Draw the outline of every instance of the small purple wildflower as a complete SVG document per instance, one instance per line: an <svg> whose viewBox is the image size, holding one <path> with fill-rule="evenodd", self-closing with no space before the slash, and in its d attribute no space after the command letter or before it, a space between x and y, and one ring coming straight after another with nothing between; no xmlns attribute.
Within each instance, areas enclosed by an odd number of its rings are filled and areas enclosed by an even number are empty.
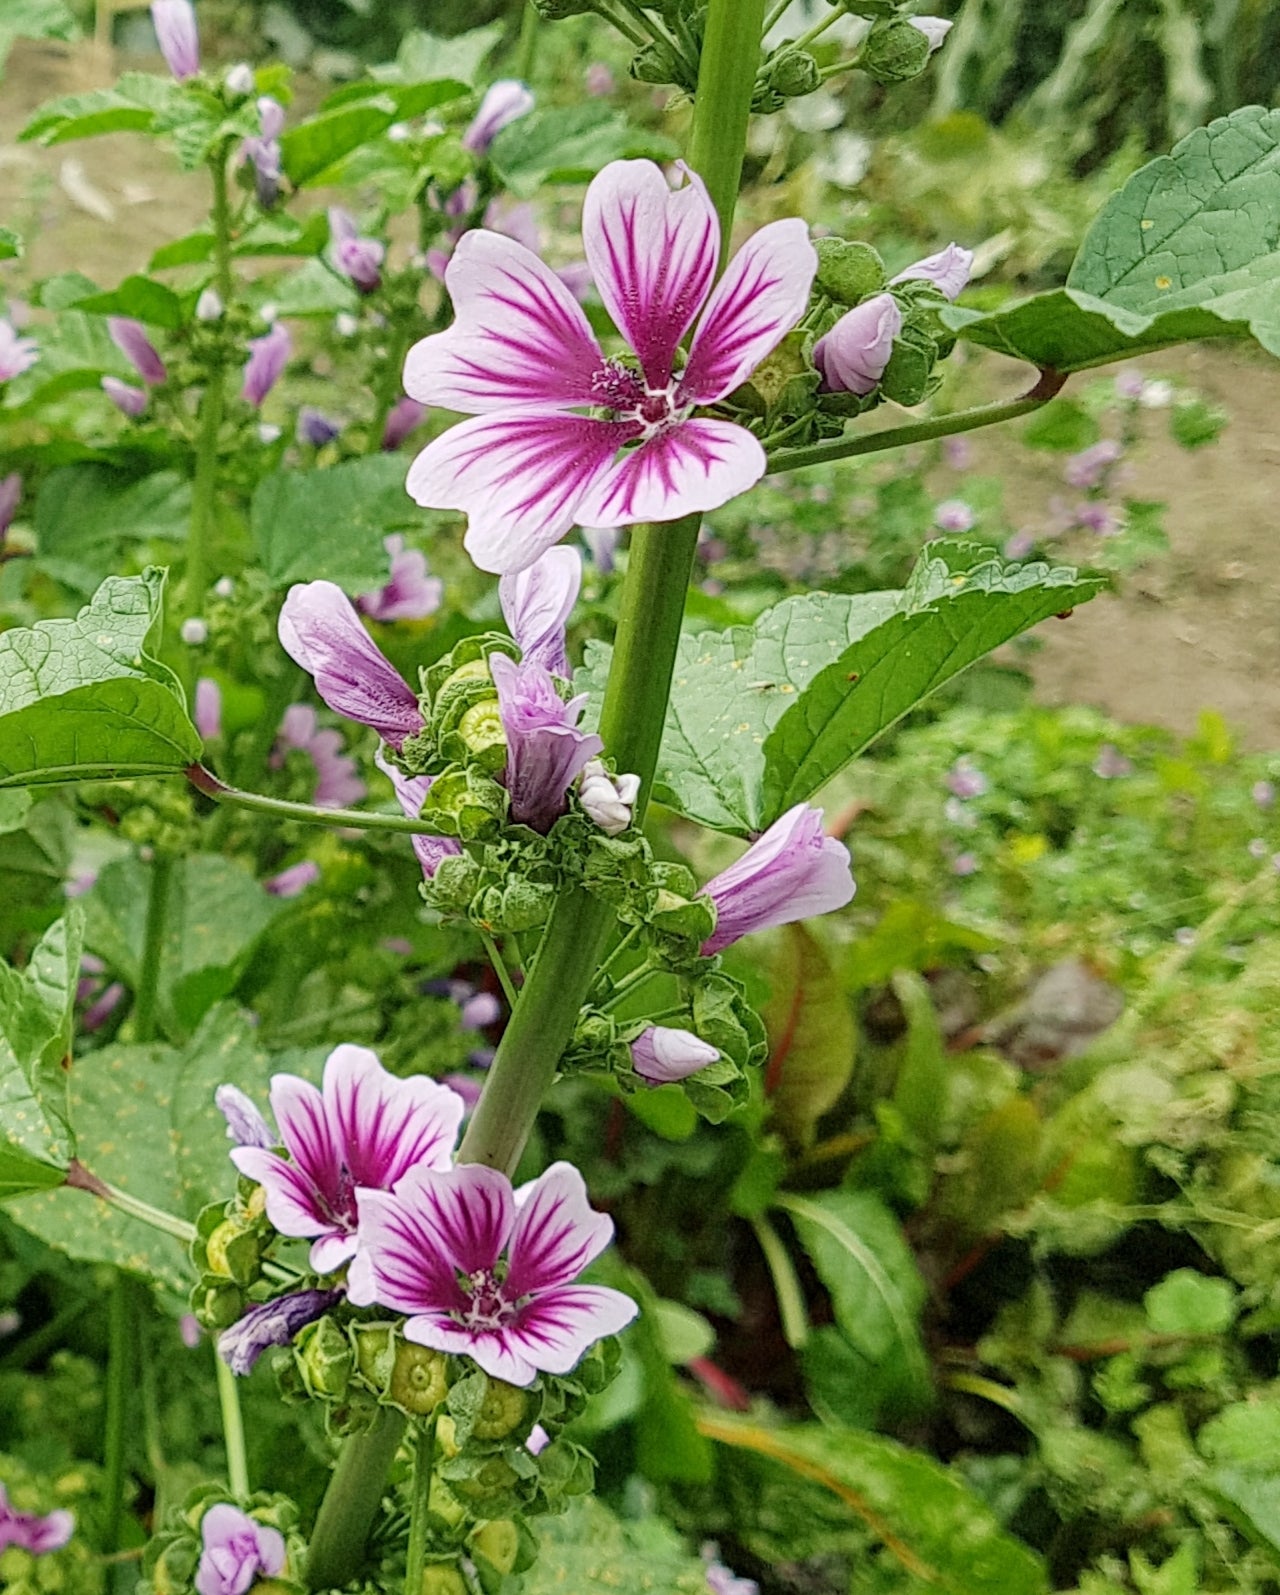
<svg viewBox="0 0 1280 1595"><path fill-rule="evenodd" d="M203 740L208 741L216 740L222 736L221 714L222 708L221 692L217 682L210 678L202 677L196 681L194 700L194 723Z"/></svg>
<svg viewBox="0 0 1280 1595"><path fill-rule="evenodd" d="M20 1511L10 1503L5 1486L0 1482L0 1552L13 1545L35 1556L59 1550L69 1542L75 1529L75 1515L67 1510L59 1510L43 1515Z"/></svg>
<svg viewBox="0 0 1280 1595"><path fill-rule="evenodd" d="M39 357L39 349L34 339L19 336L11 321L0 317L0 383L9 381L32 367Z"/></svg>
<svg viewBox="0 0 1280 1595"><path fill-rule="evenodd" d="M207 621L201 617L193 616L184 620L179 630L181 641L186 645L192 647L203 646L209 639L209 627Z"/></svg>
<svg viewBox="0 0 1280 1595"><path fill-rule="evenodd" d="M463 147L476 154L485 155L496 136L504 127L528 113L535 103L533 94L524 84L516 80L499 80L490 87L484 96L474 118L464 133L462 140Z"/></svg>
<svg viewBox="0 0 1280 1595"><path fill-rule="evenodd" d="M1133 763L1112 744L1107 743L1102 746L1092 767L1094 774L1103 779L1116 779L1126 777L1133 773Z"/></svg>
<svg viewBox="0 0 1280 1595"><path fill-rule="evenodd" d="M841 842L823 835L822 811L802 803L787 811L738 860L702 888L717 909L717 927L701 949L706 957L718 952L749 933L830 912L847 904L855 894L848 851Z"/></svg>
<svg viewBox="0 0 1280 1595"><path fill-rule="evenodd" d="M394 452L418 426L426 413L426 406L406 396L400 399L387 416L381 443L382 451Z"/></svg>
<svg viewBox="0 0 1280 1595"><path fill-rule="evenodd" d="M354 218L344 208L330 207L328 214L333 260L336 269L351 280L360 292L367 294L377 289L381 281L381 268L386 252L384 244L373 238L361 236Z"/></svg>
<svg viewBox="0 0 1280 1595"><path fill-rule="evenodd" d="M931 282L948 300L954 300L968 283L974 258L973 252L953 242L943 250L910 265L891 279L891 285L920 280ZM913 18L907 20L928 34L923 24L928 23L940 25L946 31L952 25L935 18ZM936 50L941 40L931 46Z"/></svg>
<svg viewBox="0 0 1280 1595"><path fill-rule="evenodd" d="M255 193L259 204L265 211L271 209L278 201L280 183L283 175L282 152L279 137L284 125L284 108L270 96L261 96L257 102L261 134L244 139L238 156L242 162L247 160L254 166Z"/></svg>
<svg viewBox="0 0 1280 1595"><path fill-rule="evenodd" d="M121 982L112 982L106 986L93 1002L86 1008L80 1019L78 1027L83 1034L92 1034L103 1026L123 1001L127 990Z"/></svg>
<svg viewBox="0 0 1280 1595"><path fill-rule="evenodd" d="M172 75L177 81L182 82L196 75L200 69L200 56L198 30L194 8L189 0L153 0L150 10L159 48Z"/></svg>
<svg viewBox="0 0 1280 1595"><path fill-rule="evenodd" d="M954 857L951 865L952 873L959 877L966 877L976 872L980 868L978 858L971 852L962 852Z"/></svg>
<svg viewBox="0 0 1280 1595"><path fill-rule="evenodd" d="M495 1023L501 1016L501 1005L495 995L489 992L479 991L468 997L462 1003L459 1018L460 1027L464 1030L482 1030Z"/></svg>
<svg viewBox="0 0 1280 1595"><path fill-rule="evenodd" d="M1115 389L1118 397L1132 402L1140 399L1147 381L1139 367L1127 366L1120 370L1115 379Z"/></svg>
<svg viewBox="0 0 1280 1595"><path fill-rule="evenodd" d="M971 441L963 435L951 435L943 439L942 449L944 460L948 467L957 471L966 471L973 463L973 449Z"/></svg>
<svg viewBox="0 0 1280 1595"><path fill-rule="evenodd" d="M681 1081L719 1059L719 1050L692 1033L679 1028L651 1024L630 1046L633 1066L636 1073L653 1085Z"/></svg>
<svg viewBox="0 0 1280 1595"><path fill-rule="evenodd" d="M547 550L530 567L502 576L498 591L504 618L522 653L522 662L540 664L551 673L568 679L571 673L566 651L566 626L580 590L582 575L581 555L571 546L558 546Z"/></svg>
<svg viewBox="0 0 1280 1595"><path fill-rule="evenodd" d="M426 556L418 549L408 548L402 534L391 534L384 539L384 547L390 558L390 581L380 589L357 597L356 606L361 613L378 622L413 621L427 618L438 610L443 600L444 585L441 579L429 575Z"/></svg>
<svg viewBox="0 0 1280 1595"><path fill-rule="evenodd" d="M1265 809L1269 808L1274 804L1276 796L1275 784L1268 780L1259 780L1252 785L1251 792L1252 801L1259 807Z"/></svg>
<svg viewBox="0 0 1280 1595"><path fill-rule="evenodd" d="M507 759L501 778L510 796L512 818L544 834L567 809L567 792L588 762L604 750L599 735L583 733L576 728L588 695L582 694L567 702L557 692L554 679L544 666L536 663L518 664L501 654L493 654L489 661L507 744Z"/></svg>
<svg viewBox="0 0 1280 1595"><path fill-rule="evenodd" d="M420 1075L401 1080L385 1070L373 1052L354 1045L340 1045L328 1056L321 1090L290 1073L273 1076L270 1102L288 1158L257 1146L237 1146L230 1155L240 1172L264 1187L268 1219L284 1235L313 1238L310 1266L321 1275L341 1267L356 1253L357 1191L392 1191L410 1170L449 1168L464 1106L452 1091Z"/></svg>
<svg viewBox="0 0 1280 1595"><path fill-rule="evenodd" d="M108 320L108 329L112 340L148 386L162 385L167 379L167 368L141 322L129 317L111 316Z"/></svg>
<svg viewBox="0 0 1280 1595"><path fill-rule="evenodd" d="M292 344L289 332L281 323L275 323L266 334L250 342L249 347L250 353L244 369L242 398L252 406L259 407L281 375L290 357Z"/></svg>
<svg viewBox="0 0 1280 1595"><path fill-rule="evenodd" d="M261 1573L270 1579L284 1570L286 1559L284 1538L277 1529L259 1523L229 1503L220 1503L208 1509L201 1520L202 1554L193 1584L198 1595L246 1595Z"/></svg>
<svg viewBox="0 0 1280 1595"><path fill-rule="evenodd" d="M960 757L946 776L946 783L950 791L959 799L966 800L985 795L989 788L985 775L973 765L967 757Z"/></svg>
<svg viewBox="0 0 1280 1595"><path fill-rule="evenodd" d="M289 867L263 882L264 890L269 894L282 899L290 899L300 895L320 878L320 868L313 860L303 860Z"/></svg>
<svg viewBox="0 0 1280 1595"><path fill-rule="evenodd" d="M341 433L341 423L327 416L313 406L302 406L299 411L295 433L298 443L318 449L335 440Z"/></svg>
<svg viewBox="0 0 1280 1595"><path fill-rule="evenodd" d="M180 1317L178 1327L180 1339L185 1347L190 1350L198 1347L203 1337L203 1329L198 1319L191 1313L185 1313Z"/></svg>
<svg viewBox="0 0 1280 1595"><path fill-rule="evenodd" d="M943 532L954 533L962 533L971 530L976 523L977 518L972 508L963 500L957 498L944 501L936 507L934 518L935 525Z"/></svg>
<svg viewBox="0 0 1280 1595"><path fill-rule="evenodd" d="M902 312L892 295L883 292L850 310L814 345L813 358L825 391L865 395L872 392L882 377L892 353L893 342L902 329Z"/></svg>
<svg viewBox="0 0 1280 1595"><path fill-rule="evenodd" d="M1004 557L1010 560L1023 560L1033 551L1036 541L1036 534L1030 530L1024 529L1014 533L1005 541L1002 551Z"/></svg>
<svg viewBox="0 0 1280 1595"><path fill-rule="evenodd" d="M1112 536L1120 530L1120 516L1114 507L1102 501L1082 501L1075 507L1073 513L1074 524L1080 528L1091 531L1100 536Z"/></svg>
<svg viewBox="0 0 1280 1595"><path fill-rule="evenodd" d="M589 97L605 97L614 93L616 88L615 76L608 65L599 61L594 61L587 66L584 75L584 85Z"/></svg>
<svg viewBox="0 0 1280 1595"><path fill-rule="evenodd" d="M313 763L317 779L313 800L317 806L340 808L360 802L366 794L366 788L356 771L355 760L342 753L343 738L335 728L318 729L315 709L308 705L294 704L285 709L272 762L274 768L283 763L285 753L291 749L306 753Z"/></svg>
<svg viewBox="0 0 1280 1595"><path fill-rule="evenodd" d="M136 419L144 413L148 404L148 395L145 389L134 386L110 375L105 375L99 380L102 390L117 409L130 418Z"/></svg>
<svg viewBox="0 0 1280 1595"><path fill-rule="evenodd" d="M1068 457L1063 468L1063 479L1071 487L1083 490L1091 489L1099 485L1111 468L1123 457L1124 447L1116 440L1104 439L1090 447Z"/></svg>
<svg viewBox="0 0 1280 1595"><path fill-rule="evenodd" d="M618 1290L574 1284L580 1272L606 1248L614 1234L612 1220L591 1210L581 1173L561 1161L517 1192L503 1173L471 1163L442 1174L420 1164L406 1175L392 1193L361 1189L359 1248L349 1274L348 1298L357 1306L375 1303L409 1315L403 1331L408 1341L473 1359L490 1376L524 1387L540 1372L568 1373L593 1343L622 1329L636 1317L636 1303Z"/></svg>
<svg viewBox="0 0 1280 1595"><path fill-rule="evenodd" d="M278 1140L255 1103L239 1088L227 1082L215 1090L215 1105L227 1121L227 1135L236 1145L271 1150L277 1145Z"/></svg>
<svg viewBox="0 0 1280 1595"><path fill-rule="evenodd" d="M342 1290L313 1290L290 1293L253 1308L219 1336L217 1344L218 1354L237 1376L246 1376L251 1372L259 1357L269 1348L289 1344L301 1328L319 1318L343 1297Z"/></svg>

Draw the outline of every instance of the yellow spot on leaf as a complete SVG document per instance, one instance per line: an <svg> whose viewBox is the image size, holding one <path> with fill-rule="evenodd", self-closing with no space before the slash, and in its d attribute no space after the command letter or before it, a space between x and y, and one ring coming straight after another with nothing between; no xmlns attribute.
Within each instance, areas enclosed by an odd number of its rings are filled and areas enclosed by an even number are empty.
<svg viewBox="0 0 1280 1595"><path fill-rule="evenodd" d="M1172 279L1166 275L1160 275L1155 280L1155 286L1162 291L1167 290L1173 286Z"/></svg>

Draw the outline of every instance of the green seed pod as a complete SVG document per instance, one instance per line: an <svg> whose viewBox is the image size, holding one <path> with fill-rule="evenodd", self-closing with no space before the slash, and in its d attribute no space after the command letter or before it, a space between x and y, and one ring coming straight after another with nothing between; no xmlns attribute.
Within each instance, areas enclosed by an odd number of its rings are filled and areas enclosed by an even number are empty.
<svg viewBox="0 0 1280 1595"><path fill-rule="evenodd" d="M865 243L834 238L816 240L815 247L818 257L817 285L841 306L853 307L883 290L888 278L881 258L873 248Z"/></svg>
<svg viewBox="0 0 1280 1595"><path fill-rule="evenodd" d="M479 1414L474 1423L472 1434L483 1440L494 1440L503 1438L515 1431L523 1422L528 1410L528 1397L524 1390L489 1376L487 1389L480 1406Z"/></svg>
<svg viewBox="0 0 1280 1595"><path fill-rule="evenodd" d="M457 1528L467 1517L467 1510L449 1485L438 1474L434 1474L431 1480L428 1497L428 1511L440 1517L451 1528Z"/></svg>
<svg viewBox="0 0 1280 1595"><path fill-rule="evenodd" d="M385 1393L389 1388L395 1361L394 1325L388 1324L360 1324L352 1326L350 1333L355 1351L356 1368L361 1377L375 1390Z"/></svg>
<svg viewBox="0 0 1280 1595"><path fill-rule="evenodd" d="M654 41L640 49L630 64L630 75L639 81L658 85L677 84L681 82L682 65L676 52L668 45Z"/></svg>
<svg viewBox="0 0 1280 1595"><path fill-rule="evenodd" d="M451 1459L459 1454L460 1449L456 1437L456 1423L453 1417L443 1413L437 1420L436 1433L436 1449L442 1458Z"/></svg>
<svg viewBox="0 0 1280 1595"><path fill-rule="evenodd" d="M775 93L785 98L804 96L813 92L821 86L822 78L817 61L809 52L788 46L777 53L767 65L765 74L768 85Z"/></svg>
<svg viewBox="0 0 1280 1595"><path fill-rule="evenodd" d="M499 1574L505 1575L514 1571L520 1550L520 1534L515 1522L506 1518L492 1520L479 1525L469 1538L473 1554L485 1559Z"/></svg>
<svg viewBox="0 0 1280 1595"><path fill-rule="evenodd" d="M150 1570L150 1581L156 1595L188 1595L197 1563L197 1550L194 1542L186 1538L174 1540L165 1547Z"/></svg>
<svg viewBox="0 0 1280 1595"><path fill-rule="evenodd" d="M420 1416L430 1414L448 1395L447 1362L444 1354L407 1342L397 1344L388 1393L392 1401L411 1414Z"/></svg>
<svg viewBox="0 0 1280 1595"><path fill-rule="evenodd" d="M487 774L454 764L438 776L427 793L421 812L424 821L438 825L441 832L466 841L481 841L493 837L498 832L506 813L508 798L503 788Z"/></svg>
<svg viewBox="0 0 1280 1595"><path fill-rule="evenodd" d="M462 1500L479 1501L508 1493L519 1481L519 1477L509 1463L498 1455L487 1459L468 1477L451 1480L449 1485Z"/></svg>
<svg viewBox="0 0 1280 1595"><path fill-rule="evenodd" d="M873 80L883 85L907 81L919 75L927 65L931 52L929 41L923 32L904 19L896 18L885 22L877 23L863 45L858 64Z"/></svg>
<svg viewBox="0 0 1280 1595"><path fill-rule="evenodd" d="M448 757L465 757L493 775L505 766L507 752L506 738L497 699L487 698L466 710L443 750ZM457 744L461 744L462 752L455 754Z"/></svg>
<svg viewBox="0 0 1280 1595"><path fill-rule="evenodd" d="M700 944L710 937L715 928L716 914L714 905L708 897L702 896L690 900L664 890L658 893L652 920L655 930L688 938Z"/></svg>
<svg viewBox="0 0 1280 1595"><path fill-rule="evenodd" d="M223 1284L207 1276L192 1293L192 1310L202 1325L211 1330L217 1331L231 1327L244 1314L245 1298L239 1287L231 1283Z"/></svg>
<svg viewBox="0 0 1280 1595"><path fill-rule="evenodd" d="M485 877L484 871L478 862L467 853L447 857L441 860L432 879L423 883L424 895L432 907L445 914L466 914Z"/></svg>
<svg viewBox="0 0 1280 1595"><path fill-rule="evenodd" d="M355 1358L348 1338L332 1318L325 1316L306 1326L298 1334L295 1344L295 1360L309 1394L316 1397L342 1400L346 1396Z"/></svg>
<svg viewBox="0 0 1280 1595"><path fill-rule="evenodd" d="M435 1564L424 1568L420 1595L468 1595L467 1586L460 1572L453 1565Z"/></svg>
<svg viewBox="0 0 1280 1595"><path fill-rule="evenodd" d="M260 1248L258 1238L234 1220L227 1219L215 1229L206 1242L206 1266L211 1274L229 1279L242 1286L253 1284L260 1275Z"/></svg>

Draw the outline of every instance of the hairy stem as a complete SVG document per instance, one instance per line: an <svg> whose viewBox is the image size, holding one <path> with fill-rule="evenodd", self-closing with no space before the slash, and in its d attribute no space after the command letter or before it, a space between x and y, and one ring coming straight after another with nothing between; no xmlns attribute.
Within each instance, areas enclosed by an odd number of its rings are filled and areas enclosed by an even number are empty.
<svg viewBox="0 0 1280 1595"><path fill-rule="evenodd" d="M125 1274L116 1271L108 1300L108 1356L103 1461L104 1468L102 1550L107 1555L119 1549L124 1508L125 1456L127 1432L128 1399L133 1376L134 1316L130 1282Z"/></svg>
<svg viewBox="0 0 1280 1595"><path fill-rule="evenodd" d="M245 1500L250 1491L244 1426L236 1377L218 1353L215 1344L213 1351L230 1489L236 1499Z"/></svg>
<svg viewBox="0 0 1280 1595"><path fill-rule="evenodd" d="M317 1516L304 1573L305 1585L312 1591L341 1587L355 1577L363 1564L365 1542L382 1497L383 1488L405 1428L405 1417L393 1408L380 1408L370 1429L347 1437Z"/></svg>
<svg viewBox="0 0 1280 1595"><path fill-rule="evenodd" d="M354 828L414 835L441 835L439 828L407 816L345 809L320 807L245 791L226 785L202 765L192 764L184 772L193 786L218 803L243 807L280 818L329 827Z"/></svg>
<svg viewBox="0 0 1280 1595"><path fill-rule="evenodd" d="M410 1529L406 1560L405 1595L421 1595L428 1531L428 1505L435 1451L436 1418L416 1424Z"/></svg>

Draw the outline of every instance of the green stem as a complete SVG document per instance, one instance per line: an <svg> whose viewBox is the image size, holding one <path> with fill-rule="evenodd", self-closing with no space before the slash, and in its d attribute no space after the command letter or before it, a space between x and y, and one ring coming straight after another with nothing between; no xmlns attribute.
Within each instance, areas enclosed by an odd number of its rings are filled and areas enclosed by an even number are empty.
<svg viewBox="0 0 1280 1595"><path fill-rule="evenodd" d="M798 49L806 49L839 20L844 13L840 10L832 10L825 19L815 24L794 41L794 47Z"/></svg>
<svg viewBox="0 0 1280 1595"><path fill-rule="evenodd" d="M632 971L616 984L611 992L599 1005L602 1011L607 1012L617 1007L637 990L663 972L646 964Z"/></svg>
<svg viewBox="0 0 1280 1595"><path fill-rule="evenodd" d="M387 353L385 369L375 397L375 408L366 442L365 452L370 455L380 452L388 418L402 392L402 371L412 334L400 328L393 331Z"/></svg>
<svg viewBox="0 0 1280 1595"><path fill-rule="evenodd" d="M233 1495L240 1501L246 1500L250 1491L244 1426L236 1377L230 1368L218 1354L215 1346L213 1350L230 1488Z"/></svg>
<svg viewBox="0 0 1280 1595"><path fill-rule="evenodd" d="M138 985L135 995L134 1024L136 1041L142 1045L156 1040L160 973L164 950L173 861L164 855L157 854L151 863L144 945Z"/></svg>
<svg viewBox="0 0 1280 1595"><path fill-rule="evenodd" d="M124 1507L126 1430L129 1392L132 1381L133 1316L129 1280L123 1273L116 1271L108 1300L108 1352L104 1442L103 1525L101 1550L107 1555L119 1550Z"/></svg>
<svg viewBox="0 0 1280 1595"><path fill-rule="evenodd" d="M637 28L624 17L615 12L604 0L591 0L591 9L621 33L631 42L639 47L643 47L650 42Z"/></svg>
<svg viewBox="0 0 1280 1595"><path fill-rule="evenodd" d="M345 1441L316 1520L304 1573L305 1584L311 1591L339 1588L357 1576L363 1563L365 1542L382 1497L383 1488L404 1431L405 1417L393 1408L381 1408L369 1429L351 1436Z"/></svg>
<svg viewBox="0 0 1280 1595"><path fill-rule="evenodd" d="M764 1256L773 1281L784 1337L793 1350L801 1350L808 1341L810 1327L803 1292L792 1259L776 1230L765 1215L761 1214L750 1220L751 1226Z"/></svg>
<svg viewBox="0 0 1280 1595"><path fill-rule="evenodd" d="M792 4L792 0L776 0L775 4L771 7L762 24L762 37L767 34L780 20Z"/></svg>
<svg viewBox="0 0 1280 1595"><path fill-rule="evenodd" d="M195 1226L187 1221L157 1208L100 1179L77 1160L73 1159L67 1171L66 1184L69 1188L84 1190L107 1202L122 1212L170 1236L185 1246L190 1246L196 1235Z"/></svg>
<svg viewBox="0 0 1280 1595"><path fill-rule="evenodd" d="M285 819L329 827L352 828L415 835L440 835L439 828L403 815L320 807L249 792L228 786L201 765L195 764L185 770L188 779L198 790L219 803L239 806Z"/></svg>
<svg viewBox="0 0 1280 1595"><path fill-rule="evenodd" d="M421 1595L428 1533L428 1506L435 1450L436 1420L433 1416L429 1421L416 1424L410 1529L406 1560L405 1595Z"/></svg>
<svg viewBox="0 0 1280 1595"><path fill-rule="evenodd" d="M531 83L536 57L539 34L539 16L531 0L525 0L525 5L516 54L516 77L527 84Z"/></svg>
<svg viewBox="0 0 1280 1595"><path fill-rule="evenodd" d="M190 617L201 614L208 585L208 556L217 521L218 442L225 409L225 370L222 358L211 366L200 404L192 498L192 512L185 573L185 612ZM227 151L220 147L210 160L214 246L215 282L226 312L234 293L231 263L230 215L227 180ZM190 672L193 684L195 667L192 661Z"/></svg>
<svg viewBox="0 0 1280 1595"><path fill-rule="evenodd" d="M603 981L607 976L609 971L618 959L629 948L640 933L641 927L637 925L628 930L617 943L609 954L600 965L596 973L597 982Z"/></svg>
<svg viewBox="0 0 1280 1595"><path fill-rule="evenodd" d="M977 429L1011 420L1039 409L1060 391L1067 378L1060 373L1044 370L1034 388L1019 399L970 409L905 425L801 448L778 450L769 457L769 474L889 450Z"/></svg>
<svg viewBox="0 0 1280 1595"><path fill-rule="evenodd" d="M231 264L231 230L227 175L228 154L225 147L219 149L210 160L210 168L213 196L212 209L215 273L217 288L226 310L234 294L234 283Z"/></svg>
<svg viewBox="0 0 1280 1595"><path fill-rule="evenodd" d="M728 245L741 178L751 103L760 61L760 44L763 28L764 0L709 0L688 162L705 181L721 221L722 252Z"/></svg>
<svg viewBox="0 0 1280 1595"><path fill-rule="evenodd" d="M481 930L480 935L487 954L498 978L510 1007L514 1010L519 998L519 993L513 982L501 953L494 939L489 932Z"/></svg>

